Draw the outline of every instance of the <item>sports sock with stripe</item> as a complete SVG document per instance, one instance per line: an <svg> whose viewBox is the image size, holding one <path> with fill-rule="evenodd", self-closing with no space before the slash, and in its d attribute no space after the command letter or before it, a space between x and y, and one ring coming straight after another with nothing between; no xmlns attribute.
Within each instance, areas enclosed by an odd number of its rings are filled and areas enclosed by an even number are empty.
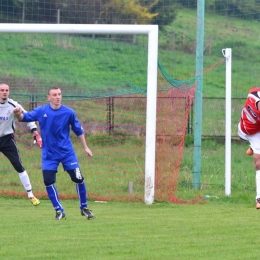
<svg viewBox="0 0 260 260"><path fill-rule="evenodd" d="M27 192L28 194L28 198L33 197L32 189L32 185L31 185L29 177L26 171L22 171L24 172L18 173L22 184L23 184L24 188Z"/></svg>
<svg viewBox="0 0 260 260"><path fill-rule="evenodd" d="M46 186L46 190L49 198L50 199L55 210L55 211L59 211L60 209L60 211L64 212L64 210L60 202L60 201L59 197L58 192L55 185L53 183L52 185Z"/></svg>
<svg viewBox="0 0 260 260"><path fill-rule="evenodd" d="M76 183L76 189L78 194L80 207L81 211L84 207L85 209L88 205L87 204L87 191L86 186L84 182L80 183Z"/></svg>

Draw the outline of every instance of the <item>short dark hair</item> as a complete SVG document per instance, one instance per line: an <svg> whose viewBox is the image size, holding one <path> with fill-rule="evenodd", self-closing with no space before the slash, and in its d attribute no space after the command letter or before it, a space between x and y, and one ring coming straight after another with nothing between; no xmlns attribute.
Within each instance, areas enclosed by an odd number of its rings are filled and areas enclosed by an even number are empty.
<svg viewBox="0 0 260 260"><path fill-rule="evenodd" d="M58 87L51 87L50 89L49 87L48 94L49 95L51 90L56 90L61 88Z"/></svg>

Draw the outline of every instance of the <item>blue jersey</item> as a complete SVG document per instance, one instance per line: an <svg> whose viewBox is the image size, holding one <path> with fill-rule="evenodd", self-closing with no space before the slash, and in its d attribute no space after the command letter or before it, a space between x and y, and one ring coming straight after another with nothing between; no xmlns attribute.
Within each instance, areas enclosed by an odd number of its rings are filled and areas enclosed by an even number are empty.
<svg viewBox="0 0 260 260"><path fill-rule="evenodd" d="M66 158L75 154L70 137L70 127L77 137L78 136L82 135L84 132L82 127L80 123L77 118L75 111L67 106L63 105L57 110L52 109L50 105L46 104L47 105L40 106L29 112L24 112L24 116L23 121L25 122L38 121L40 126L42 141L43 141L42 152L42 160L55 160L62 161Z"/></svg>

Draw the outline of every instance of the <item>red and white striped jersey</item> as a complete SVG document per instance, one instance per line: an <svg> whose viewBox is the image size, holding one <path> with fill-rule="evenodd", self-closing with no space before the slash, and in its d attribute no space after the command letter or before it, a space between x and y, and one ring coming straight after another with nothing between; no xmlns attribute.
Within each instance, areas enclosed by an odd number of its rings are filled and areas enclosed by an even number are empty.
<svg viewBox="0 0 260 260"><path fill-rule="evenodd" d="M255 133L260 132L260 112L258 108L258 105L260 108L259 100L260 102L260 87L255 87L251 89L250 89L245 103L241 113L240 124L241 129L245 134L250 135L257 134Z"/></svg>

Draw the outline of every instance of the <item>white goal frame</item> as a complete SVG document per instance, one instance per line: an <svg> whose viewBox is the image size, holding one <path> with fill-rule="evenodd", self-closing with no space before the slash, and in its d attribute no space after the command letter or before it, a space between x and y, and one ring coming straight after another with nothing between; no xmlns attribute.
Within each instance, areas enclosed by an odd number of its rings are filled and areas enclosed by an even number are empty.
<svg viewBox="0 0 260 260"><path fill-rule="evenodd" d="M145 158L145 176L144 199L145 204L152 204L154 201L155 173L155 159L156 137L156 119L157 97L157 74L158 52L158 25L111 25L103 24L105 25L93 24L22 24L0 23L0 33L47 33L70 34L143 34L148 35L148 52L147 75L147 97L146 120L146 135Z"/></svg>
<svg viewBox="0 0 260 260"><path fill-rule="evenodd" d="M231 103L232 101L231 94L232 82L231 78L232 72L232 50L231 48L227 48L222 50L223 55L226 59L226 83L225 112L226 110L225 119L225 195L230 197L231 193L231 150L232 120L232 107Z"/></svg>

